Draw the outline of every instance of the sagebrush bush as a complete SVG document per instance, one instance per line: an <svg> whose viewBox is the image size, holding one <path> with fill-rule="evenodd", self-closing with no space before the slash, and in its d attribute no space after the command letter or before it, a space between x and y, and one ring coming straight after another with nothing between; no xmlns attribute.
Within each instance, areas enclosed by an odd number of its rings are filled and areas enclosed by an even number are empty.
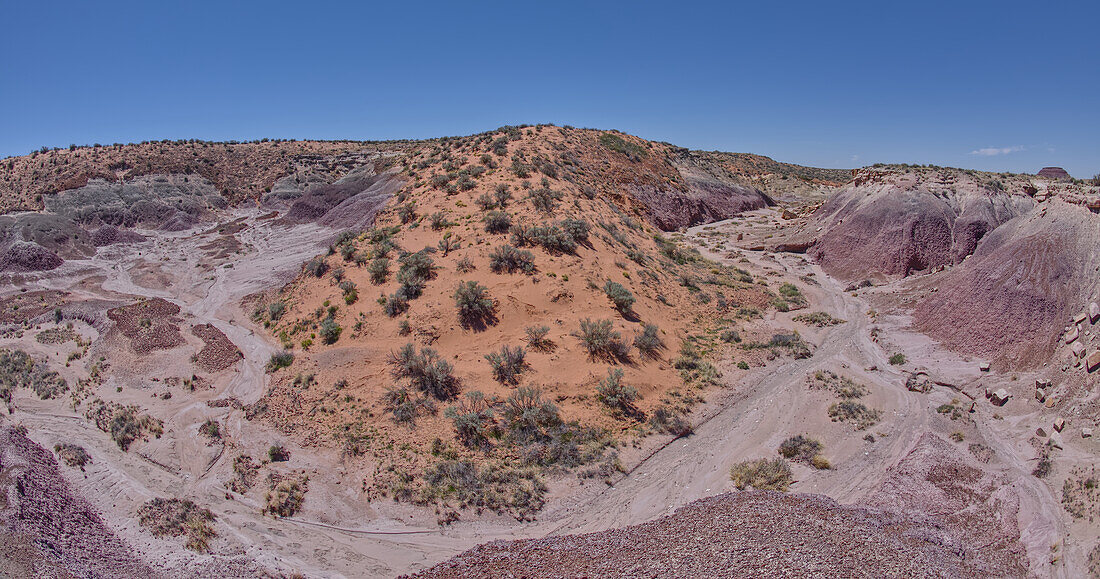
<svg viewBox="0 0 1100 579"><path fill-rule="evenodd" d="M306 263L304 267L305 271L318 278L323 277L329 268L328 264L320 257L315 257Z"/></svg>
<svg viewBox="0 0 1100 579"><path fill-rule="evenodd" d="M421 415L434 414L437 410L434 401L411 391L405 387L388 387L382 398L384 412L391 414L396 422L411 424Z"/></svg>
<svg viewBox="0 0 1100 579"><path fill-rule="evenodd" d="M498 434L498 427L493 407L496 400L486 397L482 392L474 390L466 393L463 398L455 405L448 407L445 412L445 416L451 420L456 432L457 438L465 445L472 448L479 448L488 446L490 438Z"/></svg>
<svg viewBox="0 0 1100 579"><path fill-rule="evenodd" d="M603 291L621 313L625 314L630 312L632 307L635 302L635 298L631 292L624 286L611 280L607 280L603 287Z"/></svg>
<svg viewBox="0 0 1100 579"><path fill-rule="evenodd" d="M513 273L517 272L530 273L535 270L534 259L533 255L528 251L516 249L515 247L506 244L494 249L489 253L490 265L490 269L495 273Z"/></svg>
<svg viewBox="0 0 1100 579"><path fill-rule="evenodd" d="M386 315L392 318L404 313L408 308L408 300L399 292L384 298L383 309Z"/></svg>
<svg viewBox="0 0 1100 579"><path fill-rule="evenodd" d="M585 243L588 239L590 231L590 226L587 221L581 219L571 218L567 218L561 222L560 226L571 238L577 244Z"/></svg>
<svg viewBox="0 0 1100 579"><path fill-rule="evenodd" d="M545 186L540 188L531 190L528 195L528 198L531 202L534 208L540 212L548 214L552 213L557 206L557 202L561 197L561 193L555 191Z"/></svg>
<svg viewBox="0 0 1100 579"><path fill-rule="evenodd" d="M659 329L657 325L650 323L645 324L641 333L636 335L633 341L633 345L644 356L651 358L657 357L659 350L663 348L664 344L659 336Z"/></svg>
<svg viewBox="0 0 1100 579"><path fill-rule="evenodd" d="M512 198L512 196L508 185L502 183L495 187L493 195L497 206L502 209L506 207L508 203Z"/></svg>
<svg viewBox="0 0 1100 579"><path fill-rule="evenodd" d="M410 203L400 206L397 210L398 216L402 224L407 224L416 219L417 215L415 208L415 203L410 202Z"/></svg>
<svg viewBox="0 0 1100 579"><path fill-rule="evenodd" d="M342 332L342 327L330 316L324 319L319 326L318 333L325 344L333 344L338 340Z"/></svg>
<svg viewBox="0 0 1100 579"><path fill-rule="evenodd" d="M549 349L551 342L546 338L550 330L549 326L543 325L539 326L529 326L525 328L526 338L528 345L533 349L543 351Z"/></svg>
<svg viewBox="0 0 1100 579"><path fill-rule="evenodd" d="M280 351L272 354L267 365L267 372L273 372L282 368L289 367L293 362L295 357L293 353L288 351Z"/></svg>
<svg viewBox="0 0 1100 579"><path fill-rule="evenodd" d="M483 222L487 233L496 234L506 233L512 226L512 220L510 215L503 211L489 211L483 218Z"/></svg>
<svg viewBox="0 0 1100 579"><path fill-rule="evenodd" d="M638 400L639 395L636 389L622 382L624 371L619 368L610 368L606 377L599 384L596 391L597 400L612 409L621 412L628 413L634 411L634 403Z"/></svg>
<svg viewBox="0 0 1100 579"><path fill-rule="evenodd" d="M290 458L290 453L283 445L273 445L269 447L267 454L269 462L287 462Z"/></svg>
<svg viewBox="0 0 1100 579"><path fill-rule="evenodd" d="M581 341L589 355L594 358L615 359L626 357L627 350L620 333L614 329L612 320L591 320L586 318L580 321L580 330L576 335Z"/></svg>
<svg viewBox="0 0 1100 579"><path fill-rule="evenodd" d="M278 321L284 313L286 309L286 304L282 301L277 301L268 305L268 314L271 321Z"/></svg>
<svg viewBox="0 0 1100 579"><path fill-rule="evenodd" d="M548 429L561 424L560 412L556 405L542 397L542 392L536 387L519 387L504 401L502 413L508 435L518 442L522 443L546 438Z"/></svg>
<svg viewBox="0 0 1100 579"><path fill-rule="evenodd" d="M407 379L412 386L421 392L440 400L449 400L457 394L459 386L458 380L453 374L453 366L447 361L442 359L434 349L425 347L418 353L414 344L408 343L396 352L392 353L389 361L392 375L398 379Z"/></svg>
<svg viewBox="0 0 1100 579"><path fill-rule="evenodd" d="M375 284L381 284L386 282L390 273L389 266L390 260L385 257L377 257L371 261L367 268L371 281Z"/></svg>
<svg viewBox="0 0 1100 579"><path fill-rule="evenodd" d="M465 281L460 283L453 295L461 323L465 326L491 323L496 303L488 294L488 289L484 286L475 281Z"/></svg>
<svg viewBox="0 0 1100 579"><path fill-rule="evenodd" d="M521 376L528 366L525 360L526 353L524 348L504 345L499 352L495 352L485 355L485 359L489 362L495 379L503 385L514 385L518 383Z"/></svg>

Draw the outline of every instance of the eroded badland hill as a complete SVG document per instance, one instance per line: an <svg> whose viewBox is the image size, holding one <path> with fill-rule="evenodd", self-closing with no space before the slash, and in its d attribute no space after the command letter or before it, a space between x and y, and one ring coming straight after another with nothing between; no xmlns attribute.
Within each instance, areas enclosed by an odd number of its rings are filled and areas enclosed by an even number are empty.
<svg viewBox="0 0 1100 579"><path fill-rule="evenodd" d="M877 166L848 171L790 165L756 155L694 151L614 132L540 125L425 141L210 143L190 140L48 150L0 161L0 390L6 404L0 448L5 573L17 576L313 577L638 576L849 574L856 576L1081 576L1099 569L1094 429L1098 416L1098 189L1087 181L931 167Z"/></svg>

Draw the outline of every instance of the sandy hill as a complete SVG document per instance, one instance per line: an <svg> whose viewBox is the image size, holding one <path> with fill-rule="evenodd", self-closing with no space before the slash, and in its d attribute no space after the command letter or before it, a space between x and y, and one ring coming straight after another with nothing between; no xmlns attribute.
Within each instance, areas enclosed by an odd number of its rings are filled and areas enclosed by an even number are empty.
<svg viewBox="0 0 1100 579"><path fill-rule="evenodd" d="M419 500L437 499L447 480L424 483L423 471L499 460L511 469L601 461L613 468L613 446L649 432L676 431L705 388L715 383L720 371L704 360L740 330L752 336L742 325L779 304L783 309L802 305L797 290L773 286L733 267L720 267L666 239L655 224L691 223L769 204L767 196L720 174L681 171L681 157L668 147L616 133L537 126L446 140L419 147L395 164L392 174L405 182L369 230L341 235L328 254L309 263L297 279L277 294L262 296L254 307L257 315L295 356L289 370L278 370L259 416L317 444L342 444L349 454L369 453L392 463L364 485ZM509 508L526 508L509 499Z"/></svg>

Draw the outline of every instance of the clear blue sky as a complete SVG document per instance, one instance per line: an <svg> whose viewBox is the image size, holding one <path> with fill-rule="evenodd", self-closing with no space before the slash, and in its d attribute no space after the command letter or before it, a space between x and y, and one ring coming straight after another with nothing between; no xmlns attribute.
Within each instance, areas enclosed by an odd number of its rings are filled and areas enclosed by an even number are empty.
<svg viewBox="0 0 1100 579"><path fill-rule="evenodd" d="M1044 165L1061 165L1080 178L1100 172L1100 2L1015 2L1011 1L877 2L506 2L23 2L4 0L0 52L0 156L23 154L42 146L184 138L244 140L263 137L380 139L468 134L507 124L548 122L619 130L688 147L766 154L780 160L828 167L848 167L881 162L931 163L987 169L1034 172Z"/></svg>

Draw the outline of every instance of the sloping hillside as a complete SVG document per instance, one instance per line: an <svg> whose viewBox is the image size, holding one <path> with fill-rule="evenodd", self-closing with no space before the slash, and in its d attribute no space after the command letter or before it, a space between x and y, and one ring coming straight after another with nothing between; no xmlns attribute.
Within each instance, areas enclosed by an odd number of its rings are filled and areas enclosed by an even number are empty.
<svg viewBox="0 0 1100 579"><path fill-rule="evenodd" d="M410 182L379 215L373 230L341 236L328 255L314 259L292 285L258 303L255 313L295 355L289 369L278 370L260 416L319 444L342 444L350 455L369 454L391 464L365 485L416 500L439 498L449 479L437 469L474 468L488 460L518 478L524 468L603 461L604 468L615 468L609 447L649 431L680 431L687 411L719 374L703 357L720 346L719 333L737 328L737 316L757 316L779 297L745 272L709 263L665 238L649 222L651 205L622 191L623 184L682 194L691 187L667 160L665 147L618 134L540 126L443 141L414 150L398 172ZM507 507L523 511L531 506L506 499ZM475 499L442 496L458 505ZM526 488L536 499L542 492Z"/></svg>

